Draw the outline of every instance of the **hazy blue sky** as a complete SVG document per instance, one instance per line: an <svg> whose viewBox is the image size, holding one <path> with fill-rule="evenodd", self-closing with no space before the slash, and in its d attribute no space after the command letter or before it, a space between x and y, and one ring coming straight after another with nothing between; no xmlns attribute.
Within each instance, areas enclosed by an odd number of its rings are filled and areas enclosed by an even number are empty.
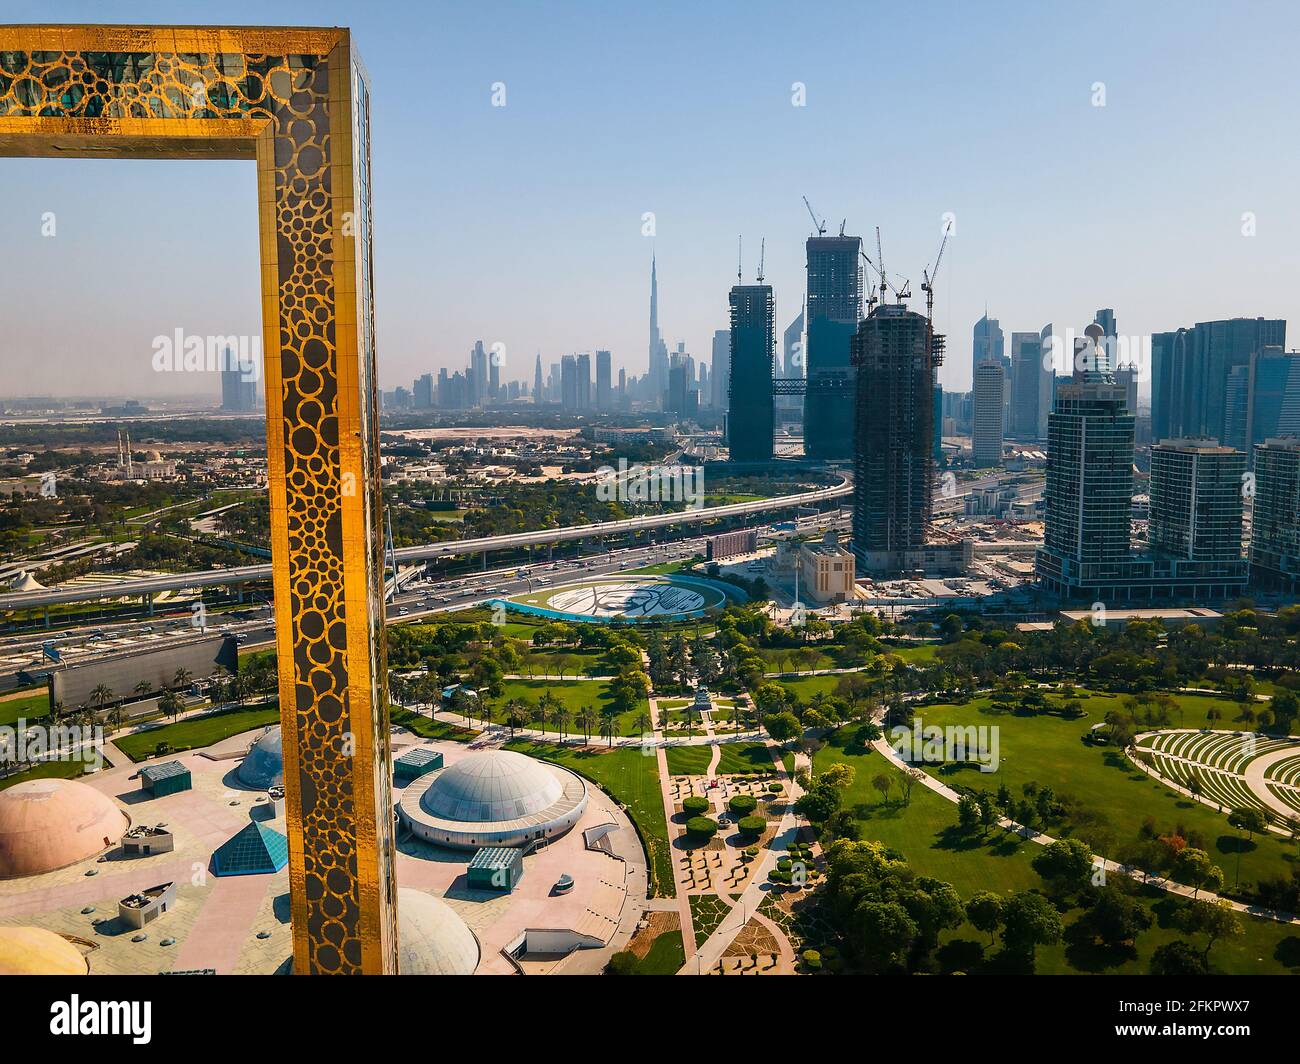
<svg viewBox="0 0 1300 1064"><path fill-rule="evenodd" d="M768 278L776 288L778 337L802 301L806 194L830 227L869 237L883 227L886 266L918 281L938 245L944 211L958 220L938 285L937 326L950 336L945 385L969 387L971 327L986 305L1006 331L1085 325L1097 307L1114 306L1122 333L1136 334L1233 314L1299 317L1295 54L1300 18L1293 4L947 4L730 3L356 2L6 2L5 21L349 25L372 77L378 338L383 386L406 384L419 372L462 366L474 339L506 343L511 376L532 376L532 358L606 346L631 373L645 372L650 241L641 235L642 212L655 211L663 335L706 358L713 330L724 327L738 234L744 233L747 280L766 236ZM259 327L253 164L0 160L4 278L0 291L0 393L162 393L178 386L149 370L150 340L160 333L256 332ZM43 211L57 213L58 237L41 237ZM491 107L491 85L506 84L507 107ZM791 83L805 83L807 106L791 106ZM1245 211L1255 212L1257 236L1241 235ZM1092 106L1094 82L1105 83L1105 107Z"/></svg>

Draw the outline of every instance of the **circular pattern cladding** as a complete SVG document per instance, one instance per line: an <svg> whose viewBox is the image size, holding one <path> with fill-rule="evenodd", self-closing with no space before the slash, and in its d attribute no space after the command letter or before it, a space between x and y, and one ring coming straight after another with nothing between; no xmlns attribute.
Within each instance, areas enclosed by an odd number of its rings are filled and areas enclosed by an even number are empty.
<svg viewBox="0 0 1300 1064"><path fill-rule="evenodd" d="M555 837L571 829L580 819L589 799L583 778L565 769L512 751L492 750L469 755L448 768L417 781L404 792L399 804L400 815L415 836L436 844L464 850L486 846L523 846L538 839Z"/></svg>
<svg viewBox="0 0 1300 1064"><path fill-rule="evenodd" d="M129 819L111 799L88 785L76 781L50 778L27 781L0 792L0 879L40 874L69 866L93 857L116 844L129 826Z"/></svg>
<svg viewBox="0 0 1300 1064"><path fill-rule="evenodd" d="M719 585L704 580L663 577L625 577L592 580L517 597L514 602L533 612L565 618L613 622L656 621L698 616L712 609L720 608L727 603L727 592Z"/></svg>

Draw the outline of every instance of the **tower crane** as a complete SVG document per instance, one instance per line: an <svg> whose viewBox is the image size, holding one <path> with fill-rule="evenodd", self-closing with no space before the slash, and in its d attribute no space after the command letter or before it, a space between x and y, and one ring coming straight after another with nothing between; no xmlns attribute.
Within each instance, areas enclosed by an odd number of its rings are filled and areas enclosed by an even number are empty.
<svg viewBox="0 0 1300 1064"><path fill-rule="evenodd" d="M819 237L824 236L826 231L825 220L819 222L813 209L806 196L803 196L803 200Z"/></svg>
<svg viewBox="0 0 1300 1064"><path fill-rule="evenodd" d="M758 266L757 279L759 284L763 284L764 274L765 244L765 238L762 237L760 249L760 261Z"/></svg>
<svg viewBox="0 0 1300 1064"><path fill-rule="evenodd" d="M932 364L937 364L942 354L937 360L934 348L933 315L934 295L933 287L953 223L949 221L945 227L932 272L928 268L923 271L923 278L922 289L926 296L926 338L927 350L931 357Z"/></svg>

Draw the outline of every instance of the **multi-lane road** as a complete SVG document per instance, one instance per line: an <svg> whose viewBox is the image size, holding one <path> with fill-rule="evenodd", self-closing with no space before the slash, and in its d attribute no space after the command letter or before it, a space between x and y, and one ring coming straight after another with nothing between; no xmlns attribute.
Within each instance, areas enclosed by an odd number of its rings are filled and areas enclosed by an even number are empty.
<svg viewBox="0 0 1300 1064"><path fill-rule="evenodd" d="M636 517L629 519L481 538L457 540L405 548L396 551L397 564L625 534L680 524L752 515L770 511L816 505L852 494L852 483L845 478L839 485L814 491L712 507ZM273 571L269 564L129 579L87 586L17 592L0 595L0 610L32 608L100 599L143 596L160 592L212 586L231 586L270 579Z"/></svg>
<svg viewBox="0 0 1300 1064"><path fill-rule="evenodd" d="M386 608L388 623L407 623L430 615L468 608L498 597L507 597L568 583L582 577L616 573L679 561L704 552L708 537L699 536L663 544L604 551L575 558L476 573L451 579L414 578L390 599ZM43 646L52 640L64 662L75 664L152 645L163 646L217 631L234 634L245 648L271 644L274 639L274 616L270 605L260 604L223 613L208 611L203 633L196 626L196 618L186 609L183 614L85 626L54 633L27 633L0 642L0 692L16 685L18 672L43 670ZM823 527L843 527L844 518L831 513L797 520L798 531L807 532Z"/></svg>

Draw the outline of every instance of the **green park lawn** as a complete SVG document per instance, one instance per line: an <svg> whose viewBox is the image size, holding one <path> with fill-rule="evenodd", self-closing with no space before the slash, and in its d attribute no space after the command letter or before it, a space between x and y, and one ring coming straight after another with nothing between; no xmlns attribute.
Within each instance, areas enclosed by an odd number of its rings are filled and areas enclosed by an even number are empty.
<svg viewBox="0 0 1300 1064"><path fill-rule="evenodd" d="M469 742L478 737L480 732L444 721L438 720L412 710L390 705L390 723L403 727L422 738L462 742Z"/></svg>
<svg viewBox="0 0 1300 1064"><path fill-rule="evenodd" d="M640 748L592 749L577 749L519 739L506 743L505 748L550 761L576 772L597 784L625 808L633 822L650 857L650 875L655 896L674 896L675 883L668 831L657 767L657 758L646 755Z"/></svg>
<svg viewBox="0 0 1300 1064"><path fill-rule="evenodd" d="M155 756L154 751L160 742L168 743L173 753L204 748L231 736L256 728L279 723L280 718L278 706L272 705L223 710L203 716L114 738L115 745L133 761L138 762Z"/></svg>
<svg viewBox="0 0 1300 1064"><path fill-rule="evenodd" d="M972 765L928 768L947 783L994 792L1004 782L1018 799L1026 782L1053 788L1059 797L1069 796L1093 823L1075 833L1108 857L1133 840L1144 819L1150 816L1163 834L1179 825L1200 835L1209 854L1224 871L1229 888L1235 882L1239 849L1241 883L1290 874L1297 861L1296 845L1272 833L1247 842L1227 823L1226 814L1177 794L1133 766L1117 748L1083 743L1089 728L1122 702L1119 696L1080 691L1086 715L1070 721L1054 715L1026 716L996 710L987 697L961 705L918 706L916 716L926 725L979 725L999 727L999 771L985 774ZM1208 707L1232 708L1230 704L1208 696L1179 695L1183 718L1174 715L1173 726L1203 726ZM1067 834L1067 830L1054 825L1048 834Z"/></svg>
<svg viewBox="0 0 1300 1064"><path fill-rule="evenodd" d="M831 743L816 753L814 764L818 772L835 763L850 764L855 770L855 780L845 793L843 807L854 813L863 839L879 840L902 854L916 872L951 883L965 901L981 889L1004 895L1044 886L1030 863L1039 846L1006 832L990 830L987 835L963 836L957 827L956 805L917 784L913 789L910 802L904 806L899 782L902 775L878 753L845 746L856 727L850 726L833 735ZM1039 974L1115 973L1144 974L1152 953L1160 944L1187 936L1173 927L1172 916L1181 902L1154 888L1143 888L1138 898L1153 914L1154 925L1138 937L1135 950L1112 951L1070 941L1069 928L1082 910L1070 909L1061 914L1068 933L1060 944L1038 948L1035 969ZM1244 935L1215 943L1210 956L1212 969L1228 973L1300 974L1300 928L1242 915ZM937 957L945 970L966 970L967 964L960 959L977 943L987 947L988 937L967 924L943 934ZM871 785L872 778L883 773L893 781L887 800Z"/></svg>
<svg viewBox="0 0 1300 1064"><path fill-rule="evenodd" d="M0 791L30 780L46 778L60 778L67 779L76 778L84 774L89 767L88 763L78 760L68 761L46 761L24 771L0 778ZM106 757L100 766L105 769L113 767Z"/></svg>
<svg viewBox="0 0 1300 1064"><path fill-rule="evenodd" d="M18 719L33 720L47 716L49 712L48 691L43 688L3 697L0 701L0 725L14 725Z"/></svg>
<svg viewBox="0 0 1300 1064"><path fill-rule="evenodd" d="M496 720L499 724L504 718L503 706L511 699L518 698L534 704L548 691L574 715L584 707L591 707L599 715L613 700L608 682L597 680L573 680L569 681L514 679L502 681L502 695L494 701L497 708ZM636 707L617 716L617 735L623 737L639 735L641 730L634 723L641 712L649 714L648 701L643 701ZM581 734L572 716L566 728L566 734ZM542 730L559 733L557 727L548 722ZM527 727L536 729L537 723L530 721ZM599 734L598 729L593 729L593 742Z"/></svg>
<svg viewBox="0 0 1300 1064"><path fill-rule="evenodd" d="M652 975L671 976L676 974L685 963L685 952L681 932L677 929L663 932L656 937L646 955L639 960L632 975Z"/></svg>
<svg viewBox="0 0 1300 1064"><path fill-rule="evenodd" d="M719 746L721 752L716 773L720 775L770 773L775 772L775 767L765 744L758 742L748 743L726 743ZM668 747L665 751L667 765L670 775L704 775L707 771L713 748L708 745Z"/></svg>

